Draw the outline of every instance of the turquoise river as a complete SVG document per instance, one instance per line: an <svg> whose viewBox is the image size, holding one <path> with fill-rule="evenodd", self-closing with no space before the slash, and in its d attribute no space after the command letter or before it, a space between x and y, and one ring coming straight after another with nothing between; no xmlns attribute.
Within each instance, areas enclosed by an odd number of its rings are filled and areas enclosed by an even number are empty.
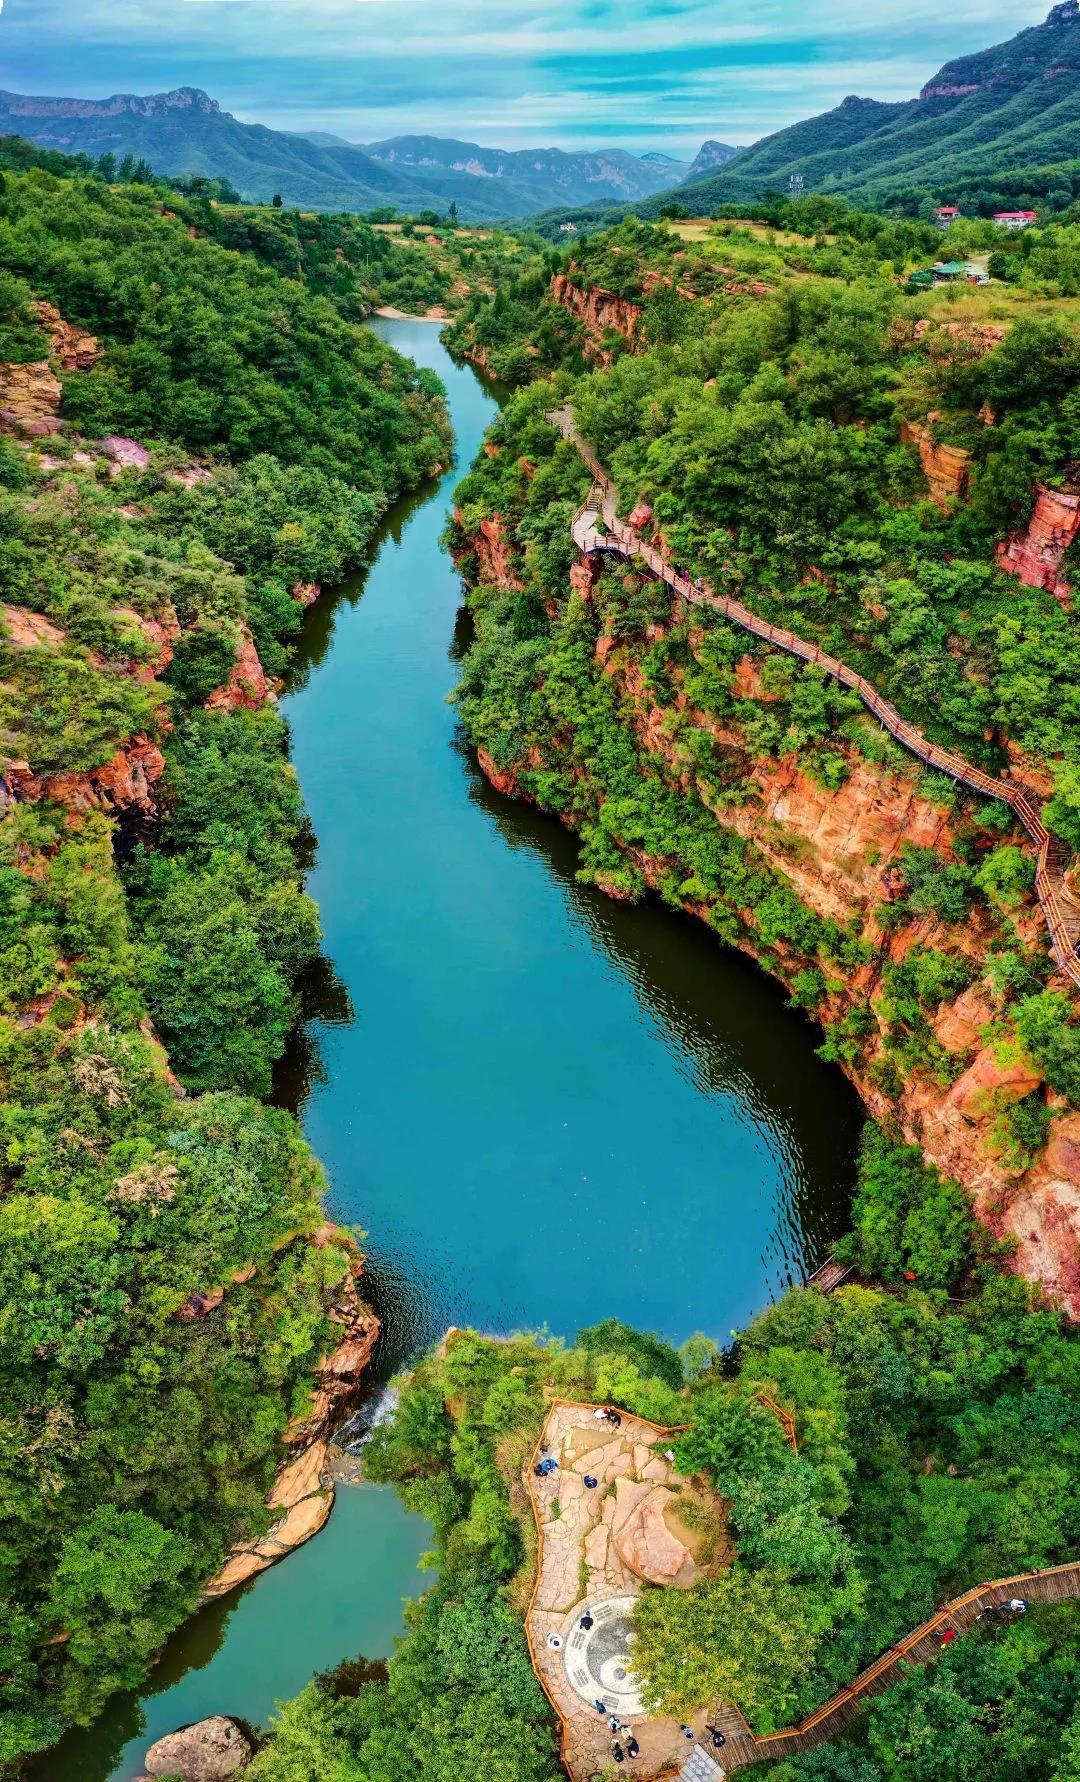
<svg viewBox="0 0 1080 1782"><path fill-rule="evenodd" d="M612 1314L680 1341L699 1328L721 1339L817 1262L845 1223L861 1111L844 1079L814 1055L820 1037L756 968L693 922L656 906L624 907L575 882L576 842L556 823L493 792L478 771L447 698L468 633L459 578L440 544L457 478L476 453L497 401L472 370L453 364L430 323L401 321L377 324L396 348L442 375L450 397L459 465L389 514L372 567L311 609L284 709L319 851L309 883L322 911L327 966L310 991L310 1017L280 1075L279 1094L297 1108L329 1175L331 1214L368 1232L368 1290L385 1324L376 1370L380 1382L453 1323L499 1332L543 1325L562 1335ZM347 1656L386 1657L401 1626L402 1600L424 1588L418 1562L428 1531L385 1490L341 1489L332 1522L319 1538L238 1596L201 1613L169 1642L144 1695L117 1697L92 1728L72 1734L33 1771L43 1782L131 1782L153 1737L215 1711L266 1725L275 1702Z"/></svg>

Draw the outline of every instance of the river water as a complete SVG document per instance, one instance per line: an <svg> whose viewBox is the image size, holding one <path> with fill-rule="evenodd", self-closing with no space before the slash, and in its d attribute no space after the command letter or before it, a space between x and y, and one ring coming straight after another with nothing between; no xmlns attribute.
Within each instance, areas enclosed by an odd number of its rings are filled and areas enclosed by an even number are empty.
<svg viewBox="0 0 1080 1782"><path fill-rule="evenodd" d="M311 990L311 1018L279 1077L281 1097L296 1106L328 1173L330 1214L369 1230L367 1290L385 1322L376 1371L382 1381L452 1323L498 1332L546 1326L559 1335L612 1315L680 1341L698 1329L722 1339L817 1262L845 1225L861 1112L843 1077L814 1056L818 1035L759 971L697 924L652 905L626 909L575 883L576 843L557 823L493 793L476 768L447 697L467 630L458 575L439 545L457 478L474 457L497 403L472 370L454 366L429 323L381 322L383 338L444 378L450 397L459 468L400 504L388 517L373 566L310 612L284 710L319 849L310 884L322 913L328 966ZM415 1567L427 1530L385 1491L343 1490L327 1532L242 1594L201 1614L171 1640L145 1697L119 1697L90 1731L70 1736L34 1774L51 1782L128 1782L151 1737L217 1710L265 1724L274 1703L345 1656L383 1656L400 1624L402 1599L424 1587Z"/></svg>

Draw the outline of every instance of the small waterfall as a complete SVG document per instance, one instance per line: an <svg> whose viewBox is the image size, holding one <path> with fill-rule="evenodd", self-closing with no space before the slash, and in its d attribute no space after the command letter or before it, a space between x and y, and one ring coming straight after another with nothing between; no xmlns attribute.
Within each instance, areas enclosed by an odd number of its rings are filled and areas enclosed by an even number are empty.
<svg viewBox="0 0 1080 1782"><path fill-rule="evenodd" d="M399 1396L396 1388L388 1386L363 1401L335 1436L335 1444L347 1454L359 1457L375 1430L393 1418Z"/></svg>

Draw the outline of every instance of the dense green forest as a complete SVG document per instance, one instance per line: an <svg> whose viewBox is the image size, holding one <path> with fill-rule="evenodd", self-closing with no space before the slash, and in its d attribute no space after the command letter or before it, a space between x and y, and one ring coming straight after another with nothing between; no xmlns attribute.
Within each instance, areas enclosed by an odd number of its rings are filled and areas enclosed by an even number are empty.
<svg viewBox="0 0 1080 1782"><path fill-rule="evenodd" d="M620 564L583 574L569 531L590 476L547 415L565 401L617 481L622 512L646 503L672 557L856 663L929 732L998 771L1010 745L1057 780L1053 820L1075 846L1077 633L1071 613L996 568L993 544L1029 513L1036 478L1064 481L1077 454L1072 415L1080 373L1070 291L1073 230L1042 230L1014 248L993 291L905 297L902 276L941 242L931 231L816 199L689 238L633 223L579 245L466 309L448 332L453 345L519 383L462 486L448 542L461 559L475 631L457 694L467 729L499 783L563 817L582 838L581 874L625 897L652 891L754 952L827 1022L826 1048L888 1100L916 1079L945 1092L964 1064L937 1039L937 1011L975 982L990 996L1001 1057L1035 1055L1037 1089L995 1107L994 1154L1017 1177L1041 1149L1063 1104L1080 1098L1078 1028L1029 916L1033 867L1005 813L913 768L848 695L703 613L677 620L665 587ZM888 1123L867 1130L850 1235L838 1249L857 1280L830 1297L797 1289L760 1316L725 1355L699 1337L682 1352L611 1322L560 1342L456 1333L405 1380L395 1419L376 1434L367 1464L435 1525L438 1584L415 1606L386 1677L333 1673L286 1706L253 1772L263 1782L396 1782L400 1776L554 1778L559 1772L551 1719L530 1668L522 1625L535 1563L535 1529L519 1480L553 1396L614 1403L662 1423L690 1425L675 1447L682 1472L708 1479L728 1509L735 1561L688 1592L647 1589L637 1608L636 1658L651 1703L679 1717L716 1698L737 1702L760 1732L808 1713L953 1593L993 1576L1074 1556L1080 1531L1077 1330L1019 1277L958 1184L924 1162ZM910 1776L1068 1782L1078 1758L1080 1617L1070 1604L978 1629L874 1703L841 1741L759 1773L843 1782ZM880 940L805 903L754 815L762 766L791 759L827 795L866 769L902 776L950 823L951 853L909 843L873 911ZM934 411L933 436L970 452L965 500L933 503L902 423ZM637 307L635 334L590 328L547 292L551 272ZM762 1389L795 1417L797 1455L758 1401ZM838 995L876 969L874 1005Z"/></svg>
<svg viewBox="0 0 1080 1782"><path fill-rule="evenodd" d="M158 176L147 162L130 155L67 155L9 136L0 138L0 172L39 170L63 177L80 175L103 189L115 186L144 188L192 231L237 253L250 254L281 276L331 300L347 322L361 321L379 306L391 306L414 315L441 308L452 314L472 296L492 296L497 286L527 271L544 247L524 233L458 224L454 206L447 215L428 210L411 216L386 205L365 215L300 210L279 204L244 204L229 180L194 174L174 181Z"/></svg>
<svg viewBox="0 0 1080 1782"><path fill-rule="evenodd" d="M1038 292L1063 289L1078 235L1070 226L1038 232L1017 258L1020 282L1002 288L1015 316L990 352L978 333L985 296L937 293L920 306L903 295L896 270L921 246L918 227L860 223L852 238L762 239L732 226L695 245L633 221L576 248L569 276L639 303L642 334L634 353L616 333L590 342L577 319L531 290L462 315L451 336L504 371L534 366L558 379L527 384L502 412L485 453L459 490L459 520L451 540L466 570L477 631L458 693L469 734L523 793L570 822L583 838L583 874L627 896L651 886L751 949L790 983L800 1001L835 1020L827 1054L866 1064L886 1095L923 1070L947 1086L964 1062L944 1056L932 1030L935 1009L979 975L950 930L974 922L992 973L999 1039L1028 1048L1056 1093L1080 1098L1080 1042L1070 1002L1047 984L1052 961L1021 918L1033 877L1004 808L967 799L931 773L918 776L922 794L954 813L958 849L950 863L909 847L902 884L881 896L876 920L891 933L932 913L939 927L888 973L884 1039L866 997L839 1015L831 994L874 956L860 925L826 918L806 905L736 817L756 799L758 765L796 754L803 770L835 793L865 761L901 768L905 759L847 692L755 645L714 614L672 622L668 591L648 578L608 569L590 600L566 591L573 550L568 526L590 480L578 456L545 419L555 397L572 400L581 427L622 491L623 512L646 500L674 559L858 668L928 734L996 774L1016 758L1055 780L1047 815L1069 847L1080 848L1080 640L1074 615L1043 590L1024 587L994 564L993 543L1028 518L1036 479L1059 480L1080 454L1080 342L1072 312L1039 303ZM968 499L942 507L928 500L917 456L899 437L902 423L934 413L934 437L970 451ZM474 550L482 519L495 515L512 544L516 587L491 585ZM1000 1111L1004 1141L1029 1158L1049 1124L1043 1096ZM669 713L663 750L631 719L628 687ZM600 349L613 363L582 375L585 356ZM744 656L756 663L757 689L737 679Z"/></svg>
<svg viewBox="0 0 1080 1782"><path fill-rule="evenodd" d="M315 1249L305 1239L321 1223L321 1172L292 1119L263 1100L298 1007L297 980L319 948L318 916L302 886L310 839L281 721L261 696L260 674L281 674L302 615L295 584L335 580L361 559L387 502L447 458L451 445L439 387L301 283L189 229L187 218L149 186L121 188L9 154L0 197L0 345L6 402L16 401L17 368L49 357L48 305L101 343L97 361L62 370L62 434L0 441L0 1416L0 1768L94 1714L112 1689L134 1686L234 1539L267 1525L263 1503L288 1421L306 1408L313 1369L334 1341L330 1312L350 1259L343 1243ZM192 1297L224 1286L224 1302L209 1317L187 1316ZM117 458L101 435L130 435L150 450ZM206 703L240 675L240 697Z"/></svg>
<svg viewBox="0 0 1080 1782"><path fill-rule="evenodd" d="M849 1254L870 1284L847 1287L832 1297L797 1289L759 1317L724 1358L702 1337L676 1351L612 1321L581 1332L570 1347L528 1335L501 1341L461 1332L408 1375L397 1412L369 1448L368 1470L432 1520L437 1536L438 1584L410 1610L407 1633L383 1680L336 1674L316 1682L284 1709L252 1775L263 1782L397 1782L406 1774L460 1781L548 1782L560 1773L546 1704L531 1670L521 1622L535 1556L535 1532L518 1473L534 1447L551 1395L617 1404L656 1421L691 1425L675 1446L682 1471L708 1477L729 1506L735 1561L688 1592L648 1588L638 1603L636 1653L650 1699L680 1715L718 1696L738 1701L759 1731L778 1726L819 1703L953 1591L1019 1566L1038 1566L1073 1554L1080 1531L1078 1349L1075 1331L999 1270L959 1191L903 1147L873 1131L864 1149ZM769 1771L846 1782L915 1774L958 1782L975 1773L991 1782L1071 1776L1077 1747L1079 1617L1074 1606L1035 1611L1021 1629L979 1631L876 1703L845 1743ZM756 1397L763 1388L794 1414L800 1445L796 1456Z"/></svg>
<svg viewBox="0 0 1080 1782"><path fill-rule="evenodd" d="M523 1638L536 1535L519 1479L553 1393L610 1403L685 1429L677 1457L728 1504L734 1563L689 1593L647 1591L637 1611L637 1652L651 1700L678 1713L721 1694L765 1731L813 1708L954 1589L1075 1554L1080 1526L1080 1376L1075 1328L1020 1277L961 1187L900 1142L898 1109L911 1082L944 1096L971 1057L942 1043L939 1012L978 985L993 1046L1034 1075L989 1106L994 1166L1019 1181L1080 1093L1080 1033L1033 916L1033 863L1007 813L915 768L844 692L707 615L675 617L667 590L639 569L581 575L569 529L589 476L546 415L564 400L617 480L623 513L641 502L674 558L862 668L915 722L996 773L1017 760L1053 777L1046 810L1064 842L1080 849L1080 656L1074 612L996 566L994 544L1028 519L1036 480L1065 484L1080 456L1080 228L1048 227L1002 249L990 290L906 296L903 276L941 246L938 233L815 197L696 233L632 222L556 255L505 242L485 248L450 342L519 385L462 488L450 542L467 576L473 632L456 698L469 736L505 783L574 826L583 876L625 897L655 893L756 955L825 1026L824 1048L877 1097L844 1258L857 1279L835 1295L788 1293L724 1353L700 1337L682 1351L610 1321L560 1342L459 1333L412 1371L366 1465L434 1524L437 1572L387 1670L345 1666L286 1705L251 1774L261 1782L555 1782L556 1732ZM135 1683L234 1539L260 1526L285 1424L304 1409L348 1257L304 1241L320 1221L320 1170L290 1117L265 1104L320 932L302 880L312 841L264 676L284 673L302 612L296 589L338 579L363 557L386 503L451 452L439 387L355 324L375 293L387 300L412 248L370 223L239 208L199 184L171 194L9 148L0 193L0 373L56 356L45 302L102 346L62 372L62 432L0 440L0 1430L0 1769ZM1070 1782L1080 1758L1077 1613L1064 1607L976 1633L875 1703L842 1743L774 1768L779 1781L865 1782L902 1775ZM806 852L756 817L763 773L789 760L826 796L868 771L896 775L949 825L948 851L906 843L862 921L811 907L794 882ZM593 332L550 294L554 272L634 307L637 333ZM933 502L904 422L968 454L963 499ZM797 1456L757 1402L763 1388L795 1416ZM499 575L482 553L482 522L507 546ZM210 1317L187 1316L194 1295L225 1288ZM452 241L440 276L460 278L463 248Z"/></svg>

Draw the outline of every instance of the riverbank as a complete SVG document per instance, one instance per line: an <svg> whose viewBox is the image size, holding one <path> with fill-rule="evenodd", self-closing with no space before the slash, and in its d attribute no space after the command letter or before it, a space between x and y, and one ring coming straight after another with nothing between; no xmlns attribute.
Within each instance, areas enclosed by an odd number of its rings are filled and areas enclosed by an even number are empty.
<svg viewBox="0 0 1080 1782"><path fill-rule="evenodd" d="M370 1380L384 1381L455 1324L496 1331L544 1324L568 1335L591 1317L615 1315L682 1339L700 1327L724 1336L812 1267L846 1223L861 1110L840 1075L814 1057L815 1030L753 966L686 921L655 907L617 907L577 880L578 846L558 825L491 792L465 746L449 694L467 636L458 575L440 546L458 472L449 472L388 512L370 568L309 607L280 705L319 852L308 884L320 907L328 966L309 986L305 1025L276 1075L278 1098L300 1113L308 1140L327 1168L331 1217L369 1230L364 1291L384 1329ZM349 1589L332 1617L339 1658L361 1649L372 1550L358 1520L339 1548L337 1531L354 1495L339 1490L337 1510L315 1542L208 1610L239 1667L254 1620L273 1621L257 1659L266 1704L300 1687L304 1617L319 1615L320 1553L331 1551ZM495 394L449 357L429 322L379 323L389 341L446 382L461 464L471 461L496 410ZM124 1696L83 1737L81 1782L106 1782L116 1731L143 1710ZM153 1723L163 1731L214 1710L266 1721L225 1687ZM169 1665L201 1664L199 1620L174 1637ZM612 1266L597 1279L596 1232L611 1234ZM274 1605L292 1577L303 1607L279 1617Z"/></svg>
<svg viewBox="0 0 1080 1782"><path fill-rule="evenodd" d="M444 323L450 319L449 314L442 306L433 306L419 316L390 305L378 306L372 313L374 317L382 320L406 322L411 321L422 321Z"/></svg>

